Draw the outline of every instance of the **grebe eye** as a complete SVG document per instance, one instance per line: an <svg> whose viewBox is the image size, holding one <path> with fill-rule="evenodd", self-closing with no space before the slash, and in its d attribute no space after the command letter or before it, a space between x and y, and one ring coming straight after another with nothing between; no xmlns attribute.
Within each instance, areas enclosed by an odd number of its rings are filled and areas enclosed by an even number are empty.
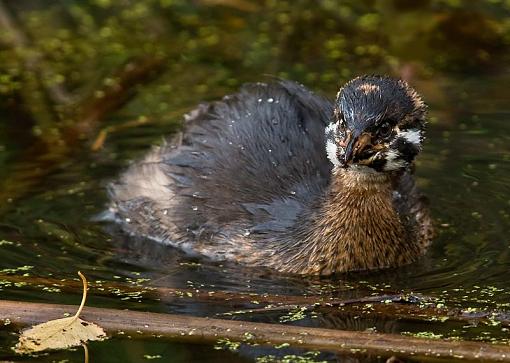
<svg viewBox="0 0 510 363"><path fill-rule="evenodd" d="M384 122L386 123L381 124L378 129L378 136L381 138L386 139L390 136L391 136L393 129L389 123L388 122Z"/></svg>

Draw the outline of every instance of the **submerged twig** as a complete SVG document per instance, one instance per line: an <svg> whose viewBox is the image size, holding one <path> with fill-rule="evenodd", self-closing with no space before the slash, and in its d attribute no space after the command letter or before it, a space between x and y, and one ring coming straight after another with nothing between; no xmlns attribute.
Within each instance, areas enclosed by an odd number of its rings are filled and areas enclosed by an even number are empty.
<svg viewBox="0 0 510 363"><path fill-rule="evenodd" d="M76 122L68 131L68 133L77 132L80 134L85 133L86 136L91 136L91 132L95 130L95 124L100 120L113 111L117 110L135 94L135 86L143 82L151 80L158 72L163 70L165 63L165 58L154 56L138 58L128 62L109 78L113 80L113 83L95 91L87 101L86 99L79 108L81 111L76 117Z"/></svg>
<svg viewBox="0 0 510 363"><path fill-rule="evenodd" d="M102 282L98 284L90 283L94 288L94 294L110 296L114 294L119 295L135 293L144 298L167 302L188 300L216 304L220 303L227 308L232 307L239 308L239 304L254 305L267 304L264 308L241 309L221 315L236 315L290 310L304 308L308 310L325 309L335 309L336 313L355 314L361 314L365 317L379 316L389 319L401 319L421 321L446 320L490 324L497 322L505 326L510 326L510 313L505 311L483 310L475 312L436 306L436 298L430 296L397 294L387 294L367 296L350 299L335 298L322 295L314 296L275 295L248 293L240 293L225 291L210 291L195 289L182 289L166 287L131 285L108 282ZM53 288L59 288L62 292L79 293L82 287L81 282L74 280L62 280L29 276L9 275L0 275L0 281L6 281Z"/></svg>
<svg viewBox="0 0 510 363"><path fill-rule="evenodd" d="M97 136L92 144L90 148L93 151L97 151L102 148L106 140L107 135L110 133L129 128L133 127L137 127L146 124L150 121L147 117L141 117L141 118L134 120L129 121L118 125L109 126L104 128L100 130Z"/></svg>
<svg viewBox="0 0 510 363"><path fill-rule="evenodd" d="M103 147L105 142L108 135L119 131L141 126L155 121L154 120L144 116L142 116L137 119L105 127L100 130L89 148L93 151L98 151ZM185 108L177 109L169 113L165 114L165 117L168 118L178 117L186 113L190 109L186 106Z"/></svg>
<svg viewBox="0 0 510 363"><path fill-rule="evenodd" d="M116 110L136 94L135 86L152 79L155 73L163 69L164 59L151 57L134 60L124 65L113 77L116 81L115 85L100 90L101 97L90 96L81 106L77 106L78 111L68 117L76 121L72 123L63 123L58 131L62 138L58 140L46 140L40 139L24 152L20 158L30 161L30 167L15 169L8 179L3 179L0 183L0 212L10 205L4 201L17 199L38 184L49 174L77 150L76 146L92 138L99 122L108 115Z"/></svg>
<svg viewBox="0 0 510 363"><path fill-rule="evenodd" d="M319 296L314 303L308 304L289 304L274 306L268 306L263 308L240 310L234 312L224 313L218 315L230 315L237 314L258 313L290 310L297 309L303 309L312 310L319 307L342 307L348 305L372 303L386 303L415 304L423 302L429 302L433 300L433 298L424 296L400 294L393 294L389 295L377 295L357 298L349 299L329 299L325 301Z"/></svg>
<svg viewBox="0 0 510 363"><path fill-rule="evenodd" d="M288 344L297 348L343 352L354 350L388 355L395 354L411 356L428 356L448 358L462 358L475 360L505 361L510 362L510 346L467 341L431 340L391 334L324 329L261 323L245 322L203 318L188 316L85 307L82 314L85 318L96 322L112 334L119 332L135 333L138 337L160 335L183 341L191 342L214 343L220 337L244 342L269 345ZM23 325L36 324L51 318L59 317L63 314L76 308L76 306L43 304L9 301L0 301L0 316L14 324Z"/></svg>

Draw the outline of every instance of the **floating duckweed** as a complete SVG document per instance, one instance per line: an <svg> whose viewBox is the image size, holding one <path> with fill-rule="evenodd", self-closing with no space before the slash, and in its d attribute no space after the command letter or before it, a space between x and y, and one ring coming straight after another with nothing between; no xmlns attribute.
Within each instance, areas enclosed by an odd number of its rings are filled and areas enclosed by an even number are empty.
<svg viewBox="0 0 510 363"><path fill-rule="evenodd" d="M56 287L43 287L43 289L41 290L52 293L57 293L61 292L61 289Z"/></svg>
<svg viewBox="0 0 510 363"><path fill-rule="evenodd" d="M214 349L219 350L228 350L232 352L234 352L238 350L242 343L238 342L229 340L231 339L226 338L222 338L218 340L214 346Z"/></svg>
<svg viewBox="0 0 510 363"><path fill-rule="evenodd" d="M467 313L470 314L475 313L480 309L478 309L474 307L469 307L464 309L463 308L463 313Z"/></svg>
<svg viewBox="0 0 510 363"><path fill-rule="evenodd" d="M304 353L303 355L286 355L282 357L277 357L273 355L269 355L255 358L256 363L327 363L327 361L321 360L317 360L318 355L319 357L320 352L314 351Z"/></svg>
<svg viewBox="0 0 510 363"><path fill-rule="evenodd" d="M32 270L34 267L35 266L25 265L23 266L22 266L14 268L8 268L0 270L0 273L3 274L15 274L19 272L24 272Z"/></svg>
<svg viewBox="0 0 510 363"><path fill-rule="evenodd" d="M306 316L305 312L307 311L307 307L301 307L301 308L294 310L290 311L287 315L281 316L279 320L281 322L289 322L298 321L304 319Z"/></svg>
<svg viewBox="0 0 510 363"><path fill-rule="evenodd" d="M432 332L429 332L426 331L422 332L418 332L414 333L408 332L402 332L401 334L415 337L420 338L435 339L439 339L443 338L443 335L441 334L436 334Z"/></svg>
<svg viewBox="0 0 510 363"><path fill-rule="evenodd" d="M277 349L280 349L289 347L291 345L288 343L283 343L281 344L273 346Z"/></svg>
<svg viewBox="0 0 510 363"><path fill-rule="evenodd" d="M252 333L248 332L245 332L244 335L244 339L242 340L246 341L254 339L255 337Z"/></svg>

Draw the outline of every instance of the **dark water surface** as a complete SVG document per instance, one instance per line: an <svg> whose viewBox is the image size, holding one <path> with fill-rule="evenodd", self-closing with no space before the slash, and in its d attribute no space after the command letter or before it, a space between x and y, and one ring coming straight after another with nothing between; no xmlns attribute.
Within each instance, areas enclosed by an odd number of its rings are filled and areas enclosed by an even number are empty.
<svg viewBox="0 0 510 363"><path fill-rule="evenodd" d="M0 232L0 299L77 304L81 297L30 279L77 279L76 271L84 271L93 287L87 305L214 317L218 313L244 308L216 302L159 299L120 291L95 295L94 286L123 285L140 286L154 285L174 288L256 293L348 297L389 292L411 292L440 297L449 308L510 310L510 121L510 69L502 66L509 38L500 27L492 33L481 27L486 37L468 33L458 34L463 19L474 24L498 23L509 9L502 5L485 5L480 8L459 9L442 1L423 1L409 9L396 0L369 12L367 5L346 2L342 11L349 11L355 24L368 27L351 39L347 38L355 29L347 20L344 28L339 18L333 27L322 26L334 17L328 1L321 2L317 9L306 10L306 2L296 2L297 11L287 2L258 4L273 12L263 18L264 8L246 9L248 1L234 7L170 5L161 15L171 24L165 38L156 40L188 45L181 51L175 48L164 74L142 88L137 96L103 122L105 126L120 125L146 115L148 123L111 132L101 150L92 153L86 144L62 159L42 178L32 171L46 168L46 164L25 153L39 134L25 130L22 120L11 114L0 116L0 175L5 185L29 183L29 190L1 201ZM105 186L132 161L173 131L184 113L201 101L214 99L233 91L244 81L264 80L266 74L285 76L302 82L314 90L333 96L338 85L352 76L370 71L406 76L431 107L426 144L417 164L418 183L429 198L438 233L428 254L412 265L382 272L351 274L325 278L285 276L231 264L220 264L188 257L178 251L149 242L130 240L108 225L93 221L107 203ZM184 344L156 338L137 339L118 336L108 341L88 345L92 361L127 362L155 361L243 362L270 355L305 354L298 351L243 346L232 353L224 343L213 346ZM322 327L437 336L509 343L509 330L497 324L481 325L443 321L418 322L386 318L377 319L343 315L330 310L313 314L309 313L291 324ZM9 350L17 338L7 327L0 331L0 360L20 360ZM45 362L65 360L81 361L84 353L79 349L24 359ZM397 17L393 25L410 31L395 35L386 17L376 22L367 15L389 12ZM242 316L253 321L278 322L289 312ZM452 18L430 30L422 24L449 13ZM327 353L305 356L310 361L343 359ZM39 14L33 5L18 9L21 14ZM280 21L284 29L279 38L272 27ZM238 27L236 34L228 35L222 27ZM237 48L242 40L251 44L247 49ZM198 22L207 30L190 30ZM93 9L99 23L102 12ZM461 39L470 36L471 42Z"/></svg>

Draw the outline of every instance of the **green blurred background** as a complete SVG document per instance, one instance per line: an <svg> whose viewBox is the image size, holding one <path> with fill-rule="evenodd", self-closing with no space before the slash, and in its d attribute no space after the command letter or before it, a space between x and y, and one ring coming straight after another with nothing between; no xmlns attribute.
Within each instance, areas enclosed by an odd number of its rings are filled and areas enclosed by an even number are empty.
<svg viewBox="0 0 510 363"><path fill-rule="evenodd" d="M147 285L265 294L326 295L340 298L390 292L418 292L439 297L444 305L457 309L510 310L510 237L510 90L510 0L301 0L291 1L259 0L0 0L0 299L78 304L80 295L34 283L30 279L73 279L79 269L93 282L88 305L207 316L232 310L232 306L190 300L179 303L114 290L96 295L93 289L108 284ZM429 254L410 266L383 272L334 276L327 279L293 277L262 273L237 265L224 266L188 257L174 250L149 243L131 244L125 236L111 232L93 219L107 204L105 187L124 167L181 126L182 115L203 101L211 101L236 91L243 82L268 81L274 76L292 79L331 98L345 81L364 73L388 74L408 80L423 96L430 108L428 138L416 169L419 185L430 200L438 232ZM239 353L221 347L187 345L155 339L134 342L120 335L111 341L90 345L91 355L99 361L138 362L157 355L176 361L250 361L267 356L297 353L246 347ZM390 318L375 321L362 316L352 318L329 312L316 316L308 315L293 324L355 330L373 329L384 332L508 343L508 328L500 325L468 325L445 321L416 322ZM0 360L20 360L9 350L15 338L7 326L0 329ZM81 360L82 351L67 351L30 360ZM278 315L253 317L259 321L278 322ZM322 358L342 361L345 357L326 356Z"/></svg>

